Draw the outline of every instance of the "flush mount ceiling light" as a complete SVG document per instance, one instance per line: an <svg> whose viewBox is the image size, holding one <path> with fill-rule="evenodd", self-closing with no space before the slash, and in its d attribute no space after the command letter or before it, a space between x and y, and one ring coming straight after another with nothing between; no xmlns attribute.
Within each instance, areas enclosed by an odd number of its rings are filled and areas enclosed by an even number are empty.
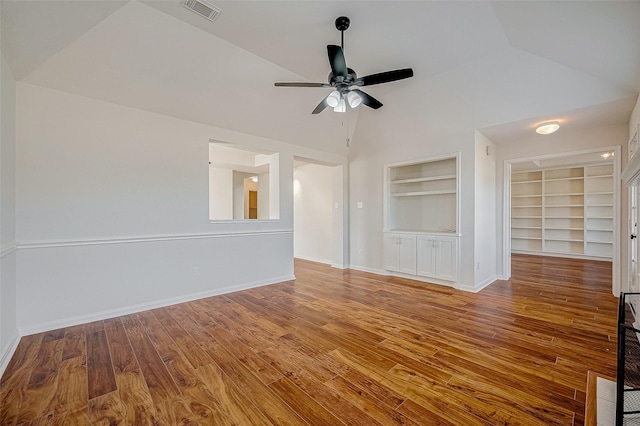
<svg viewBox="0 0 640 426"><path fill-rule="evenodd" d="M556 132L559 128L560 127L559 122L555 121L551 122L547 122L537 125L536 130L537 133L543 135L547 135Z"/></svg>
<svg viewBox="0 0 640 426"><path fill-rule="evenodd" d="M614 151L608 151L610 152L606 152L602 154L601 153L601 158L605 159L605 160L610 158L614 156Z"/></svg>

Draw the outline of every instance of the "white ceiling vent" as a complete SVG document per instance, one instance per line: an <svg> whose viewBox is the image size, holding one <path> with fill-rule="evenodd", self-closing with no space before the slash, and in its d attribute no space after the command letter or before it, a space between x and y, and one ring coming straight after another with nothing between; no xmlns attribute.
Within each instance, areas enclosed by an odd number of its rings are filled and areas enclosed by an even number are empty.
<svg viewBox="0 0 640 426"><path fill-rule="evenodd" d="M211 21L213 21L222 13L221 9L213 5L205 0L183 0L183 6L189 9Z"/></svg>

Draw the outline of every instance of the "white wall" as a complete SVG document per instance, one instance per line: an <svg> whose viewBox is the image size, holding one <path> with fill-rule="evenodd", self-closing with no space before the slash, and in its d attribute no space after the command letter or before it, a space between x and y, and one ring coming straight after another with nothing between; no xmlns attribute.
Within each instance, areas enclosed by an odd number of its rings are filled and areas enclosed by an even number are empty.
<svg viewBox="0 0 640 426"><path fill-rule="evenodd" d="M258 175L258 181L256 186L258 194L258 219L270 219L270 180L271 174L269 173ZM275 215L274 218L278 218Z"/></svg>
<svg viewBox="0 0 640 426"><path fill-rule="evenodd" d="M475 168L475 261L475 289L480 288L494 281L497 277L496 241L497 237L496 227L497 223L496 216L496 148L493 142L480 133L476 131Z"/></svg>
<svg viewBox="0 0 640 426"><path fill-rule="evenodd" d="M39 331L244 287L293 278L293 155L340 163L346 161L342 157L253 136L124 107L22 83L17 83L17 193L18 288L17 297L18 327L23 334ZM208 148L210 140L226 141L279 153L279 220L255 222L210 223L208 211Z"/></svg>
<svg viewBox="0 0 640 426"><path fill-rule="evenodd" d="M6 366L14 350L18 340L16 308L16 247L15 224L15 81L4 56L0 53L0 184L0 375Z"/></svg>
<svg viewBox="0 0 640 426"><path fill-rule="evenodd" d="M556 154L561 155L567 153L585 150L616 146L621 146L621 163L623 168L626 163L626 146L628 134L628 126L624 124L602 127L572 132L562 128L556 133L544 136L533 133L529 139L497 145L497 203L498 221L497 230L498 270L500 274L504 269L503 235L504 219L503 215L504 169L505 161L521 158L530 158ZM623 188L619 202L621 217L619 228L622 236L626 235L627 211L627 199L626 192ZM621 282L626 282L627 267L626 260L627 246L626 241L623 237L620 242L621 256L621 263L618 268L621 274Z"/></svg>
<svg viewBox="0 0 640 426"><path fill-rule="evenodd" d="M233 219L233 181L234 173L232 169L209 166L209 214L211 220L228 220Z"/></svg>
<svg viewBox="0 0 640 426"><path fill-rule="evenodd" d="M333 171L331 167L313 164L305 164L294 169L294 257L331 264L332 260L332 239L333 233L332 229L333 215Z"/></svg>

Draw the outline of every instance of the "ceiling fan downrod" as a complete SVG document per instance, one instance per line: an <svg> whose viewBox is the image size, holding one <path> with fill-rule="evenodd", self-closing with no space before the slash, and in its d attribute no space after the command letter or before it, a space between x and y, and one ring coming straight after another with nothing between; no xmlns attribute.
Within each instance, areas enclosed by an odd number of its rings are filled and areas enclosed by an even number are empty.
<svg viewBox="0 0 640 426"><path fill-rule="evenodd" d="M341 46L344 52L344 31L348 29L350 24L350 20L349 18L345 16L341 16L336 19L335 24L336 29L341 32Z"/></svg>

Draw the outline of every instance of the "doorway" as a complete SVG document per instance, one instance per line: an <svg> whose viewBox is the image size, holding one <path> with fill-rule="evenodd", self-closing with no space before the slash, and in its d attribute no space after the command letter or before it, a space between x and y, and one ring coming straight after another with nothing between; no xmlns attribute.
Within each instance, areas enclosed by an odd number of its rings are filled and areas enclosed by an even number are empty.
<svg viewBox="0 0 640 426"><path fill-rule="evenodd" d="M348 264L344 258L345 225L344 178L344 166L324 163L305 158L295 157L294 162L293 198L294 214L294 258L318 262L341 268Z"/></svg>
<svg viewBox="0 0 640 426"><path fill-rule="evenodd" d="M621 280L620 229L621 219L627 214L621 210L620 187L620 147L605 147L594 149L534 157L505 160L503 196L503 276L507 280L511 275L511 251L550 256L601 259L611 258L612 266L612 294L619 294ZM606 178L614 188L610 196L596 188L603 173L598 167L603 164L613 165ZM571 189L582 180L596 189L591 195ZM613 157L604 162L601 155L606 152L614 152ZM534 190L539 201L534 202L528 197L530 190ZM526 170L538 171L535 178L527 178ZM600 217L608 216L606 230ZM600 253L598 247L609 247L607 253ZM580 177L575 173L582 167L585 174ZM605 245L602 236L606 234L609 243ZM547 240L552 250L545 252ZM588 170L593 170L594 179ZM511 179L519 173L518 177Z"/></svg>

